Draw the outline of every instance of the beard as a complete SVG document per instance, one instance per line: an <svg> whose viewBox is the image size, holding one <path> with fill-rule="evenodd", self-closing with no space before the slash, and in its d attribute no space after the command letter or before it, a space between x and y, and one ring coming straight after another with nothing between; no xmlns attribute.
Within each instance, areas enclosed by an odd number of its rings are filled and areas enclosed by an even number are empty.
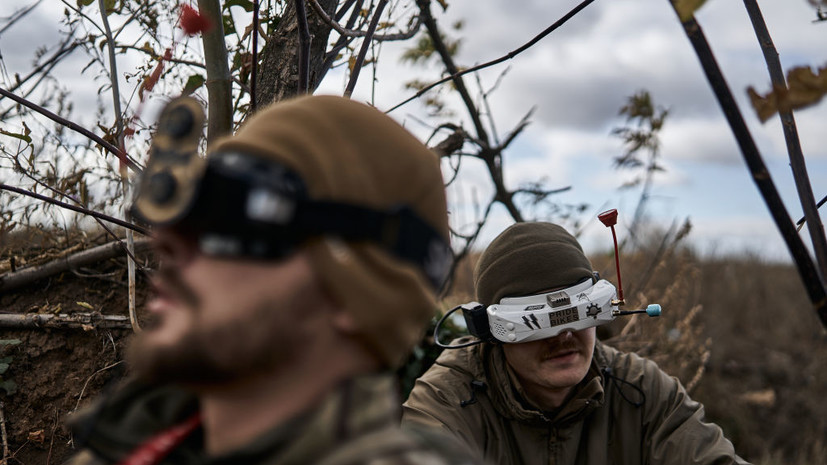
<svg viewBox="0 0 827 465"><path fill-rule="evenodd" d="M150 383L171 383L197 387L215 386L279 369L291 361L308 335L298 329L297 319L313 310L298 300L302 290L295 290L289 299L278 301L265 299L249 309L223 309L236 314L233 318L221 324L205 324L200 317L200 304L197 299L184 299L187 303L181 311L191 311L193 324L174 343L166 345L153 344L150 338L152 332L151 328L135 336L128 346L127 360L136 376ZM193 295L176 276L168 280L177 296Z"/></svg>

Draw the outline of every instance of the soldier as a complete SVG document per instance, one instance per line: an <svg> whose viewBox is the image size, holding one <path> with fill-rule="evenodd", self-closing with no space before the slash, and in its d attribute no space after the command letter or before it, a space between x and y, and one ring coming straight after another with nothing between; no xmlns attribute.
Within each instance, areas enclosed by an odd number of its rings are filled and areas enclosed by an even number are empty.
<svg viewBox="0 0 827 465"><path fill-rule="evenodd" d="M398 424L402 412L392 371L418 341L435 308L435 292L443 280L449 262L447 211L438 158L402 127L377 110L340 97L303 97L271 106L250 119L237 134L214 143L205 159L196 154L204 117L194 100L175 100L163 111L134 205L134 214L154 226L154 243L162 265L153 280L155 295L146 306L154 321L134 338L127 357L134 377L116 392L103 398L72 421L75 438L85 443L72 464L258 464L469 463L454 443L425 431L402 432Z"/></svg>
<svg viewBox="0 0 827 465"><path fill-rule="evenodd" d="M514 307L516 324L490 325L492 331L499 331L503 339L517 338L516 326L532 327L526 342L504 343L498 341L472 345L475 338L465 337L451 344L465 347L444 351L433 366L417 382L404 407L403 425L425 426L450 432L491 462L501 464L663 465L694 464L744 464L718 426L705 422L703 407L690 398L678 380L665 374L655 364L632 353L623 353L596 341L595 326L601 313L598 296L608 290L607 303L615 291L607 281L598 281L578 241L561 227L550 223L518 223L503 231L480 256L474 280L478 300L485 306L499 303L498 313ZM549 316L536 318L535 308ZM578 305L590 310L578 315ZM554 329L563 325L569 328L559 332ZM519 325L521 314L527 325Z"/></svg>

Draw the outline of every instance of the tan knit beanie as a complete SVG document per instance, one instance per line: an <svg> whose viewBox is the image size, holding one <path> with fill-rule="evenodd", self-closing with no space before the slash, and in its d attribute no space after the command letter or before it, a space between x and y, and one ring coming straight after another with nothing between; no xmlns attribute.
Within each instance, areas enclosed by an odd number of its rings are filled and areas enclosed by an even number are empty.
<svg viewBox="0 0 827 465"><path fill-rule="evenodd" d="M401 205L408 206L448 242L447 207L438 157L397 123L376 109L348 99L331 96L308 96L274 104L258 113L247 121L235 136L218 141L211 149L212 153L234 151L260 156L275 160L294 170L305 181L310 199L322 201L334 201L382 210ZM420 268L390 254L380 246L367 242L344 242L333 237L310 239L305 246L327 290L355 320L361 340L388 366L397 366L422 336L424 328L436 310L435 291Z"/></svg>
<svg viewBox="0 0 827 465"><path fill-rule="evenodd" d="M476 267L474 282L478 301L486 306L499 303L502 298L532 295L553 289L571 286L587 278L593 277L592 267L577 240L562 227L553 223L531 222L512 225L495 238L482 254Z"/></svg>

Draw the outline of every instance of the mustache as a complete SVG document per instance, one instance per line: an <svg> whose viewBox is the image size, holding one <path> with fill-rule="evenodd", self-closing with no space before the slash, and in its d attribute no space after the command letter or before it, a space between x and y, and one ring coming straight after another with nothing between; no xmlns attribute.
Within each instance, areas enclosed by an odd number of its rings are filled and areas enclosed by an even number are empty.
<svg viewBox="0 0 827 465"><path fill-rule="evenodd" d="M573 338L566 339L549 342L543 355L547 359L553 358L569 352L575 351L580 352L582 348L579 342Z"/></svg>
<svg viewBox="0 0 827 465"><path fill-rule="evenodd" d="M170 268L162 268L155 273L153 279L161 282L154 287L161 292L169 293L174 298L178 299L187 306L197 309L200 305L200 299L194 291L188 286L179 273Z"/></svg>

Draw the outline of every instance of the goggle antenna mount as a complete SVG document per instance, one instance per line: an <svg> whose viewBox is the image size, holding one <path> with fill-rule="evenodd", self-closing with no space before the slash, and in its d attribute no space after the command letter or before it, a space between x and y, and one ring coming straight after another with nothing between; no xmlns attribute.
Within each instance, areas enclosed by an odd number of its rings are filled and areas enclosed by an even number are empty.
<svg viewBox="0 0 827 465"><path fill-rule="evenodd" d="M598 218L605 226L610 228L612 233L614 246L614 251L616 266L618 299L612 302L613 305L621 306L625 304L621 280L621 275L619 261L619 252L615 228L614 227L617 222L618 213L616 209L611 209L599 214Z"/></svg>

